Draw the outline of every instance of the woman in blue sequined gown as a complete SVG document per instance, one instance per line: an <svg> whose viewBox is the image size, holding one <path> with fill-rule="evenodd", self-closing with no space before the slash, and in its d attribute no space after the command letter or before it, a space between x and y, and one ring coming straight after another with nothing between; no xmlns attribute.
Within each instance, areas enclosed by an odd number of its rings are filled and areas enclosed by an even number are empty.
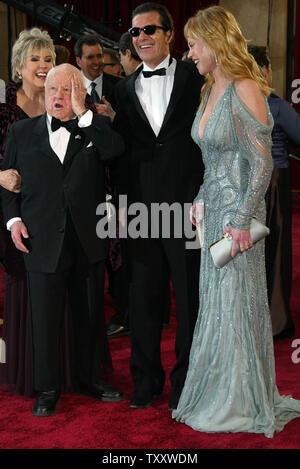
<svg viewBox="0 0 300 469"><path fill-rule="evenodd" d="M202 101L192 129L192 136L201 149L205 166L204 182L195 201L194 218L202 232L202 244L200 282L200 303L198 319L195 328L187 376L177 409L173 411L172 417L202 432L245 432L262 433L271 438L275 431L280 431L289 420L300 416L300 401L279 395L276 385L272 333L267 296L263 240L253 246L249 230L250 219L254 216L265 223L265 207L264 196L272 173L271 136L273 121L266 100L269 90L259 71L257 65L247 51L247 44L233 16L221 7L216 6L201 11L186 24L185 33L190 49L189 55L195 63L200 73L207 76L202 92ZM208 247L227 231L233 238L232 259L223 269L217 269L213 263ZM235 247L238 243L241 253L235 255Z"/></svg>

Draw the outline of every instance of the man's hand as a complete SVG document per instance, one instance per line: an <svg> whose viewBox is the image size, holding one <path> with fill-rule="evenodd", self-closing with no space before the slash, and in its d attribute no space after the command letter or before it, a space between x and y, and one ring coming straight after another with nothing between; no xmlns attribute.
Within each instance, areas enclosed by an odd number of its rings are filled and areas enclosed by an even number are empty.
<svg viewBox="0 0 300 469"><path fill-rule="evenodd" d="M21 177L16 169L7 169L9 170L0 171L0 185L7 190L12 192L19 193L20 193L21 179Z"/></svg>
<svg viewBox="0 0 300 469"><path fill-rule="evenodd" d="M16 248L21 251L27 253L29 253L29 251L22 241L22 237L26 239L30 238L29 237L26 226L25 225L22 221L18 221L14 222L10 229L11 229L11 236Z"/></svg>
<svg viewBox="0 0 300 469"><path fill-rule="evenodd" d="M105 96L102 96L102 100L103 104L94 103L96 107L97 111L98 114L106 116L110 118L112 123L114 119L116 114L116 113L109 102L106 100Z"/></svg>
<svg viewBox="0 0 300 469"><path fill-rule="evenodd" d="M72 85L71 98L72 108L75 115L79 115L84 113L87 110L85 104L85 100L87 92L86 88L84 88L83 83L80 79L79 77L74 74L71 80Z"/></svg>

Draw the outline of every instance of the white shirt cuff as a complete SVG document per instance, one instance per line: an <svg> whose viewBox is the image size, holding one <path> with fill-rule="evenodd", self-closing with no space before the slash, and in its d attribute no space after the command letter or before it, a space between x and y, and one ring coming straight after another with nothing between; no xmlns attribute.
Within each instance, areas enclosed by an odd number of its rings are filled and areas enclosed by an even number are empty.
<svg viewBox="0 0 300 469"><path fill-rule="evenodd" d="M11 226L17 221L21 221L23 220L19 217L16 217L12 218L7 222L6 227L7 225L7 230L10 231Z"/></svg>
<svg viewBox="0 0 300 469"><path fill-rule="evenodd" d="M92 123L93 116L93 112L90 110L89 110L79 119L78 123L78 127L82 128L83 127L87 127L91 125Z"/></svg>

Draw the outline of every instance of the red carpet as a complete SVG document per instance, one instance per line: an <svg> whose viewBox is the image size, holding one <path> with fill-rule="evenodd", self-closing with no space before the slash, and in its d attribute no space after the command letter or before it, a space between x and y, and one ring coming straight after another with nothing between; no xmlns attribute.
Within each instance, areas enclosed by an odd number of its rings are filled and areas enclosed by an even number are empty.
<svg viewBox="0 0 300 469"><path fill-rule="evenodd" d="M183 424L173 421L167 407L170 386L167 380L163 395L155 402L153 406L143 410L133 410L128 408L128 399L133 389L129 371L129 357L130 351L128 336L110 341L115 371L110 379L111 383L125 390L127 400L120 403L103 403L87 397L76 395L63 395L55 416L43 419L34 418L31 414L33 400L0 392L0 449L142 449L146 450L161 449L171 450L224 449L291 449L300 447L300 418L289 423L281 433L276 434L273 439L268 439L262 435L248 434L207 434L196 432ZM294 260L294 279L291 305L296 325L296 333L294 339L281 341L275 344L277 383L281 394L292 394L295 398L300 399L300 364L292 363L291 356L295 350L291 345L294 340L300 338L300 199L294 202L293 238ZM174 362L173 345L176 319L173 313L171 320L171 328L163 331L162 354L165 368L168 374ZM108 317L112 313L110 297L106 296L106 309ZM300 343L297 356L300 360Z"/></svg>

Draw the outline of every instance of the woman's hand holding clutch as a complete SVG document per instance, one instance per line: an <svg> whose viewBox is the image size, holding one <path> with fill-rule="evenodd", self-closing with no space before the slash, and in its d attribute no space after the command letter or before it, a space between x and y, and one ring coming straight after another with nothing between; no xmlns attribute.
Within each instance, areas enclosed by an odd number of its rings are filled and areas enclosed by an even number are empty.
<svg viewBox="0 0 300 469"><path fill-rule="evenodd" d="M224 231L225 236L227 232L232 238L232 243L231 256L234 257L237 253L238 252L236 248L238 246L240 247L240 251L243 252L249 249L253 246L253 243L250 234L250 230L239 230L235 229L228 225Z"/></svg>

